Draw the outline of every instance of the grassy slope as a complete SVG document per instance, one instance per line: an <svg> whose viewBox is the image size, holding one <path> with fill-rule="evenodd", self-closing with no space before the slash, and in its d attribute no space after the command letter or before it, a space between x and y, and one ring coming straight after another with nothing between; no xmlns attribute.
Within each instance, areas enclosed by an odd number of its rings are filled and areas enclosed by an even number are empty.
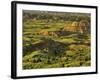
<svg viewBox="0 0 100 80"><path fill-rule="evenodd" d="M63 67L75 67L86 66L90 66L90 59L91 61L90 56L91 58L90 51L90 46L83 44L75 45L77 44L72 44L68 46L65 47L67 48L63 53L59 53L62 55L54 56L56 55L51 55L47 53L45 53L40 50L34 51L34 50L30 52L27 52L28 54L24 56L23 57L23 69L27 69L42 68L46 68ZM41 37L44 37L44 36L39 34L39 35L34 33L38 33L42 30L47 31L55 31L63 27L66 22L61 23L57 22L59 23L45 23L47 24L43 23L39 23L38 21L36 22L31 23L31 22L27 24L25 22L24 30L24 34L23 32L24 36L23 35L24 44L22 45L26 46L30 46L31 43L32 45L36 44L40 42ZM81 40L81 38L77 38L77 37L72 35L71 33L70 35L66 36L55 37L53 36L45 36L45 37L50 38L56 41L61 42L65 44L68 43L72 43L77 42ZM83 42L86 42L86 40L89 44L89 41L88 41L90 38L85 39L83 38L84 39ZM44 28L47 27L46 29Z"/></svg>

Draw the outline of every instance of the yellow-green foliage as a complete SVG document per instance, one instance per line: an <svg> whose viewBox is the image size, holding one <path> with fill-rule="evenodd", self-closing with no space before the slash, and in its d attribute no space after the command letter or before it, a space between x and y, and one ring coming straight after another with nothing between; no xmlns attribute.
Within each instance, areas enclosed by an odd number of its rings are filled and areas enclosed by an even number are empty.
<svg viewBox="0 0 100 80"><path fill-rule="evenodd" d="M50 68L69 67L77 67L90 66L91 64L91 51L90 47L91 43L90 44L91 39L90 35L90 24L89 26L90 20L90 14L80 13L67 13L47 12L35 11L33 12L29 11L24 11L23 14L23 59L22 61L23 65L23 69L31 69L46 68ZM79 23L83 21L81 20L83 20L87 21L88 25L84 25L85 27L86 28L77 29L79 28ZM76 28L77 26L78 28ZM85 30L82 30L83 29ZM83 31L80 31L81 30Z"/></svg>

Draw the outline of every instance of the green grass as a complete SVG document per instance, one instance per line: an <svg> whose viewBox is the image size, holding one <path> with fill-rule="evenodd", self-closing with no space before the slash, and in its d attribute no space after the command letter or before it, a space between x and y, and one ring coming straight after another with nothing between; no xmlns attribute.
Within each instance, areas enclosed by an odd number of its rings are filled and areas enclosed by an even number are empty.
<svg viewBox="0 0 100 80"><path fill-rule="evenodd" d="M49 39L46 41L48 42L44 41L46 43L41 45L40 44L40 48L44 47L44 49L39 49L28 51L30 50L26 50L26 53L29 53L23 56L23 61L22 59L23 65L23 69L30 69L47 68L51 68L68 67L77 67L90 66L91 64L91 54L90 45L82 44L77 45L71 43L78 43L82 41L84 43L90 43L90 35L88 34L83 35L81 34L73 33L73 32L67 35L55 37L56 36L46 35L38 34L38 33L47 31L57 31L64 27L67 23L67 26L71 24L73 22L71 21L65 21L61 22L59 21L46 23L45 21L41 20L37 20L34 22L29 22L31 21L24 22L23 37L23 47L25 47L27 46L31 49L30 45L33 46L38 44L42 42L43 40L40 38L44 38ZM51 39L51 42L50 44L48 40Z"/></svg>

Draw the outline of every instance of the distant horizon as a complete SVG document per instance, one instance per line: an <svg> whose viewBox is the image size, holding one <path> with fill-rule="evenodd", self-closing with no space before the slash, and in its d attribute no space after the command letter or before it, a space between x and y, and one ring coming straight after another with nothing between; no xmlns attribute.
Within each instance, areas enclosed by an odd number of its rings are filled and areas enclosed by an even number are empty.
<svg viewBox="0 0 100 80"><path fill-rule="evenodd" d="M53 14L54 13L59 14L61 14L59 15L64 14L77 15L84 16L82 15L89 16L90 18L91 14L92 13L87 13L75 12L62 12L58 11L60 12L54 11L45 11L41 10L43 11L37 10L23 10L23 13L27 13L34 14L39 12L40 13Z"/></svg>

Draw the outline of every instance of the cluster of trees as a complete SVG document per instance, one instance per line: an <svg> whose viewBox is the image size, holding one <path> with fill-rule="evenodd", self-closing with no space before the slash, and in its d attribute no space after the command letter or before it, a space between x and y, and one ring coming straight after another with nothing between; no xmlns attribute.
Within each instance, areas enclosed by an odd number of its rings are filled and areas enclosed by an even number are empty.
<svg viewBox="0 0 100 80"><path fill-rule="evenodd" d="M24 43L25 45L23 47L23 54L24 52L23 56L24 56L32 52L33 51L39 50L40 51L49 55L55 55L53 56L59 55L60 55L60 54L65 52L66 48L64 44L53 40L49 38L42 37L41 40L41 42L34 44L33 45L31 40L29 41L25 44L25 40ZM27 44L28 44L28 45L27 46Z"/></svg>
<svg viewBox="0 0 100 80"><path fill-rule="evenodd" d="M23 11L23 20L27 20L31 19L36 20L43 20L52 21L50 22L55 21L62 21L60 20L67 21L79 21L84 19L90 22L90 14L85 13L87 14L83 13L78 13L64 12L57 12L43 11Z"/></svg>

